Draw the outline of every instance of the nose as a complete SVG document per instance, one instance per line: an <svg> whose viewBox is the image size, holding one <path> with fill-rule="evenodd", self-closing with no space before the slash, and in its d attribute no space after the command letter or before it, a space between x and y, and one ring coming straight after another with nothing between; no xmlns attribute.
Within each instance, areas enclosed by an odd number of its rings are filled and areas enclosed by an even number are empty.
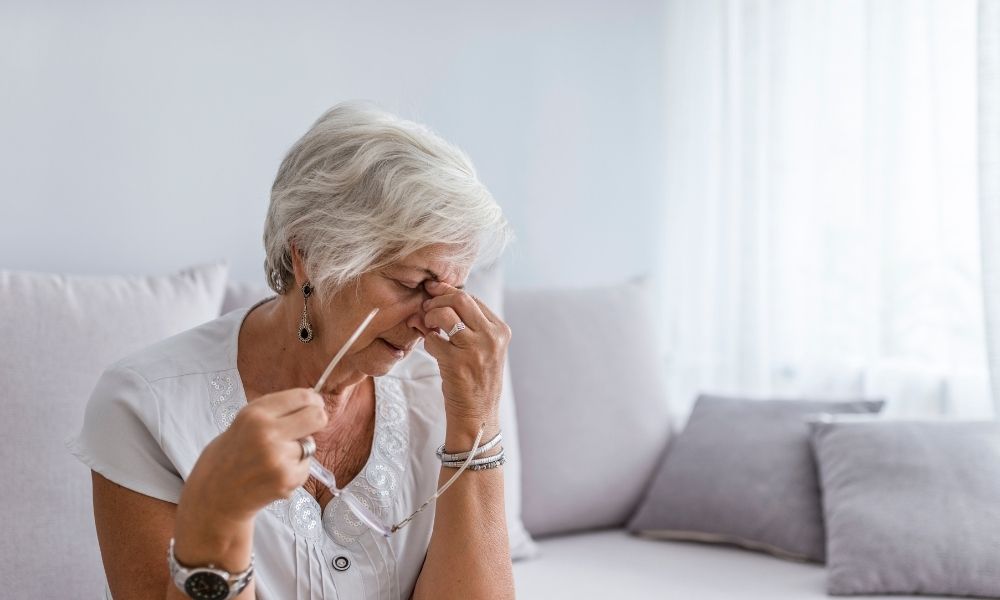
<svg viewBox="0 0 1000 600"><path fill-rule="evenodd" d="M407 326L419 330L424 337L431 332L424 322L425 312L423 308L423 302L432 296L421 287L422 292L415 301L414 311L406 320Z"/></svg>

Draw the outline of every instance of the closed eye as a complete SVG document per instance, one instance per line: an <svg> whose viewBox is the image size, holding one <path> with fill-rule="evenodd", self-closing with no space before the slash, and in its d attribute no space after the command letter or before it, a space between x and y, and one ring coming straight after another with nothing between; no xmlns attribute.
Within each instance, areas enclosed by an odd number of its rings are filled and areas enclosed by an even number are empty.
<svg viewBox="0 0 1000 600"><path fill-rule="evenodd" d="M416 290L419 286L420 284L407 285L407 284L399 280L394 280L398 285L406 289L411 290Z"/></svg>

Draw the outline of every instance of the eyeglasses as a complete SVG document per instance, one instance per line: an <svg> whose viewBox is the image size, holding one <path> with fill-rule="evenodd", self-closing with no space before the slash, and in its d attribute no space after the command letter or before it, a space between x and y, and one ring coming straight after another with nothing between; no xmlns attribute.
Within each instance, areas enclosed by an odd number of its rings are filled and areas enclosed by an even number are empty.
<svg viewBox="0 0 1000 600"><path fill-rule="evenodd" d="M360 520L382 536L387 538L406 525L419 513L446 491L457 478L464 472L475 456L485 429L485 422L480 427L468 457L456 473L410 515L397 524L386 524L352 492L338 487L333 473L325 467L314 457L310 457L310 474L326 486L335 498L340 498ZM368 315L333 358L314 387L314 391L319 393L327 378L346 352L370 323L379 310L375 308Z"/></svg>

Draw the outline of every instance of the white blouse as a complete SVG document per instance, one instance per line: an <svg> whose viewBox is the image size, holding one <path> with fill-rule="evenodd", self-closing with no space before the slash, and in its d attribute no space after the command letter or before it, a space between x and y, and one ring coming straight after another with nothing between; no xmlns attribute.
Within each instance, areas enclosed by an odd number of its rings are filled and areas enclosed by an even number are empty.
<svg viewBox="0 0 1000 600"><path fill-rule="evenodd" d="M246 314L268 298L251 307L237 310L148 347L115 363L103 373L88 403L81 433L67 444L75 456L109 480L146 495L177 504L183 484L205 446L228 427L247 400L236 365L238 334ZM384 600L410 597L421 569L431 535L435 507L430 506L387 540L359 521L339 499L331 500L324 510L304 488L298 488L290 499L275 501L257 515L254 536L257 599L349 599ZM398 523L435 492L440 466L434 450L444 437L445 424L441 380L436 362L419 347L384 376L374 378L376 410L374 440L367 463L347 487L388 523Z"/></svg>

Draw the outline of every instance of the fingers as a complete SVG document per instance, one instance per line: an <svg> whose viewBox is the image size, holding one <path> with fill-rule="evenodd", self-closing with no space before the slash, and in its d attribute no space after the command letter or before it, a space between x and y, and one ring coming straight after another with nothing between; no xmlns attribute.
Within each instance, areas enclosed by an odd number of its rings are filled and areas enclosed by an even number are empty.
<svg viewBox="0 0 1000 600"><path fill-rule="evenodd" d="M305 460L301 460L291 468L290 478L292 484L285 497L289 498L296 488L300 487L305 484L310 475L309 466L309 461ZM297 456L301 457L301 448L299 447Z"/></svg>
<svg viewBox="0 0 1000 600"><path fill-rule="evenodd" d="M241 411L243 420L249 420L256 424L257 429L275 441L295 441L322 429L328 424L328 417L323 399L320 395L307 388L294 388L266 395L256 400Z"/></svg>
<svg viewBox="0 0 1000 600"><path fill-rule="evenodd" d="M296 488L303 486L309 477L310 473L310 461L302 459L302 454L301 445L296 441L285 443L287 449L283 454L287 455L287 460L283 465L279 476L280 480L281 496L287 499L290 498Z"/></svg>
<svg viewBox="0 0 1000 600"><path fill-rule="evenodd" d="M508 324L488 307L484 302L473 295L473 299L474 299L486 317L490 320L501 339L503 339L505 343L509 343L511 336L511 330Z"/></svg>
<svg viewBox="0 0 1000 600"><path fill-rule="evenodd" d="M266 395L254 401L252 405L255 409L264 412L273 417L280 417L290 414L310 405L322 407L324 403L323 399L319 394L308 388L293 388Z"/></svg>
<svg viewBox="0 0 1000 600"><path fill-rule="evenodd" d="M324 406L309 405L276 420L275 428L279 436L284 439L298 440L323 429L328 424L328 416Z"/></svg>
<svg viewBox="0 0 1000 600"><path fill-rule="evenodd" d="M462 321L469 328L475 331L488 329L492 321L484 313L479 302L473 296L445 283L436 281L430 281L425 285L428 291L434 296L423 303L423 310L428 313L434 309L448 307L457 315L457 319ZM450 325L454 325L453 321Z"/></svg>
<svg viewBox="0 0 1000 600"><path fill-rule="evenodd" d="M276 448L281 460L277 467L281 470L296 469L299 462L308 462L303 459L302 445L298 439L283 440ZM305 469L308 470L307 464Z"/></svg>
<svg viewBox="0 0 1000 600"><path fill-rule="evenodd" d="M424 337L424 349L439 361L450 355L450 353L460 349L456 344L435 333L432 333ZM461 335L456 333L456 343Z"/></svg>
<svg viewBox="0 0 1000 600"><path fill-rule="evenodd" d="M464 322L452 308L446 307L437 308L425 313L424 320L427 326L433 329L440 329L447 333L460 321ZM456 339L459 334L456 332Z"/></svg>
<svg viewBox="0 0 1000 600"><path fill-rule="evenodd" d="M476 303L486 318L494 324L498 324L504 321L497 315L480 299L476 296L470 295L470 296Z"/></svg>
<svg viewBox="0 0 1000 600"><path fill-rule="evenodd" d="M424 337L424 347L431 355L440 360L449 353L457 350L467 352L469 348L473 348L482 343L484 335L488 339L492 334L488 332L478 332L471 328L457 332L450 337L437 333L438 329L443 330L446 335L461 320L456 312L450 307L441 307L424 314L424 320L434 331Z"/></svg>

